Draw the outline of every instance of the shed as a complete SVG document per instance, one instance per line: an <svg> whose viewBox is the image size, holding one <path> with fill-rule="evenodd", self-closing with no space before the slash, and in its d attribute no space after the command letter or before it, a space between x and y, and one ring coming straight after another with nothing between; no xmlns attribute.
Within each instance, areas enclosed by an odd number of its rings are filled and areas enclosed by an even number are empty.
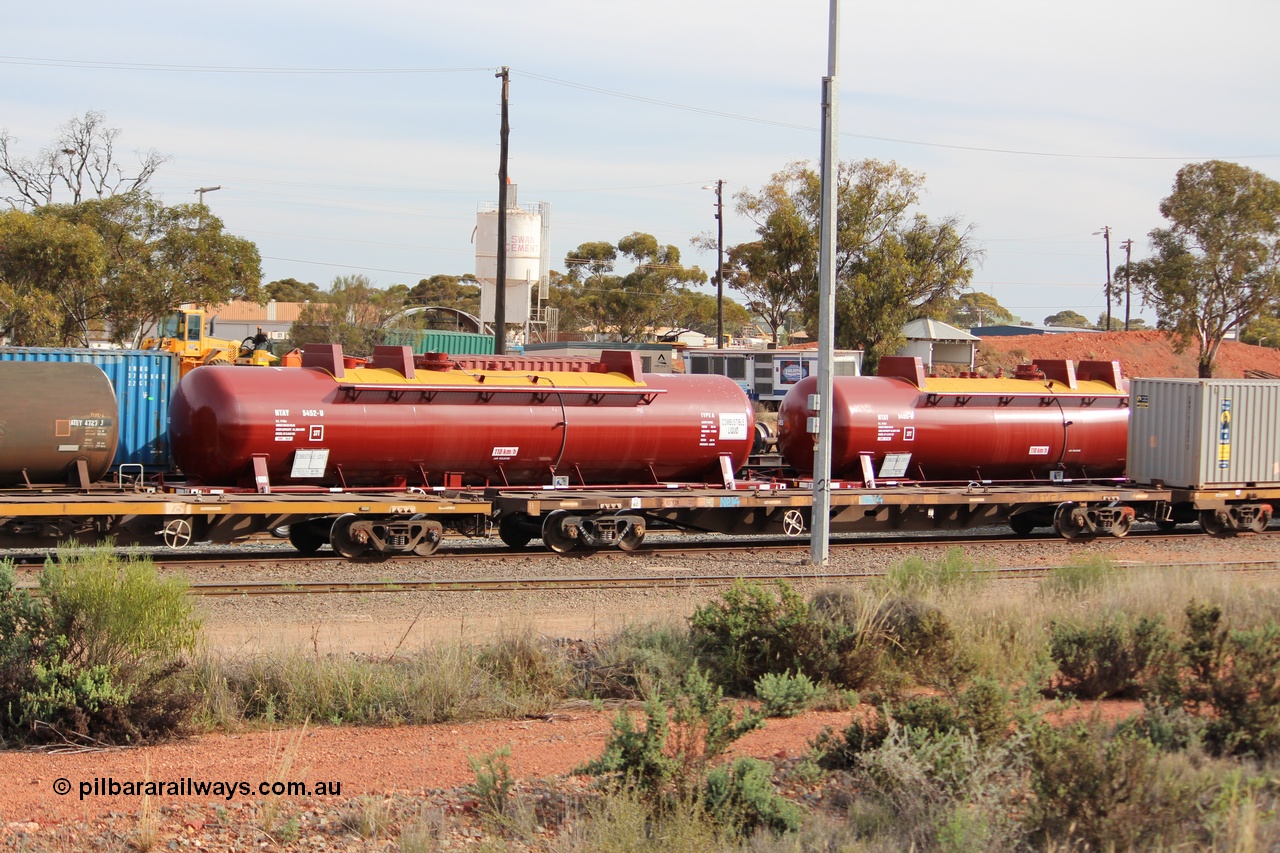
<svg viewBox="0 0 1280 853"><path fill-rule="evenodd" d="M921 358L926 368L931 369L936 363L962 365L972 370L976 361L977 337L963 330L940 321L925 318L914 320L903 326L902 333L907 342L895 355Z"/></svg>

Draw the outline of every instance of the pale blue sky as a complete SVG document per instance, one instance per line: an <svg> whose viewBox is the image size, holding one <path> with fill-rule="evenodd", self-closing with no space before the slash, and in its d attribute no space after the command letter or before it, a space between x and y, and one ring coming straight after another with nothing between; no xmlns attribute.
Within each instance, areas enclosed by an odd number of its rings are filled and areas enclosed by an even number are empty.
<svg viewBox="0 0 1280 853"><path fill-rule="evenodd" d="M644 230L680 248L685 262L714 270L715 254L692 249L689 239L713 228L714 193L699 188L722 178L728 194L759 187L790 160L817 160L820 82L827 68L827 0L610 3L583 0L428 2L224 2L216 4L51 2L40 4L6 2L0 64L0 122L29 154L51 143L59 124L90 109L103 111L125 154L150 147L172 156L153 184L169 203L192 201L195 187L222 185L205 200L230 230L259 244L266 280L291 276L327 287L336 274L366 273L380 286L473 271L476 204L497 199L499 65L511 69L511 175L522 203L551 202L553 267L577 244ZM842 2L839 157L891 159L928 175L922 211L934 216L957 214L973 224L988 256L974 283L1029 321L1068 307L1094 319L1104 310L1105 261L1100 226L1113 228L1112 263L1121 262L1120 240L1131 239L1140 258L1177 169L1186 162L1227 158L1280 178L1279 5L1275 0L1038 2L1034 0L846 0ZM752 239L751 224L728 209L725 244Z"/></svg>

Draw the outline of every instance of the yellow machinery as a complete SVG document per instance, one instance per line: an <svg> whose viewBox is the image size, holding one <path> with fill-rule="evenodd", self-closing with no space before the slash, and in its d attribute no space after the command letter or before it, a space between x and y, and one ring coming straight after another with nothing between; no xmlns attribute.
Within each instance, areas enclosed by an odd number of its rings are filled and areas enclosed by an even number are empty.
<svg viewBox="0 0 1280 853"><path fill-rule="evenodd" d="M266 347L265 338L260 334L240 342L205 336L205 315L203 311L180 309L160 323L159 336L145 339L140 346L145 350L164 350L175 353L180 358L180 374L184 375L195 367L212 364L247 364L267 366L278 360Z"/></svg>

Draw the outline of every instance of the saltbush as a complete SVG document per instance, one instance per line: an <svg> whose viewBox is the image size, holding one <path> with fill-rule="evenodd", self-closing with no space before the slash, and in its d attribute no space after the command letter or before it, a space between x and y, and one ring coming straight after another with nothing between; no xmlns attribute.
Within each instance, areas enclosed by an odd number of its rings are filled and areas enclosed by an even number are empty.
<svg viewBox="0 0 1280 853"><path fill-rule="evenodd" d="M703 798L704 809L716 824L739 834L748 835L760 826L777 834L793 832L799 828L803 811L774 790L771 780L773 769L767 762L743 756L737 758L731 765L716 767L707 774Z"/></svg>
<svg viewBox="0 0 1280 853"><path fill-rule="evenodd" d="M715 784L709 787L710 767L734 740L764 724L761 715L748 709L738 714L722 702L722 692L695 668L687 677L680 691L666 702L652 696L645 704L645 727L637 729L630 713L624 709L617 713L603 755L575 772L603 777L615 791L624 788L634 790L655 814L666 814L687 804L715 805L715 816L734 822L734 829L749 832L757 822L771 825L789 812L780 804L771 805L761 797L759 770L746 766L715 777ZM714 804L706 798L715 796Z"/></svg>
<svg viewBox="0 0 1280 853"><path fill-rule="evenodd" d="M691 637L702 663L726 689L742 694L750 692L756 679L767 673L781 673L793 669L818 679L822 678L829 645L824 625L812 617L809 607L791 586L783 582L776 583L773 591L757 584L738 580L717 600L696 609L691 619Z"/></svg>
<svg viewBox="0 0 1280 853"><path fill-rule="evenodd" d="M150 561L121 561L108 549L65 549L46 562L39 579L39 597L16 586L12 565L0 562L0 738L37 742L130 743L152 741L182 730L188 723L196 700L185 671L200 628L181 578L162 579Z"/></svg>
<svg viewBox="0 0 1280 853"><path fill-rule="evenodd" d="M761 676L755 683L755 693L762 703L762 711L766 717L790 717L798 715L811 707L821 689L802 673L793 675L788 672L781 675L770 673Z"/></svg>
<svg viewBox="0 0 1280 853"><path fill-rule="evenodd" d="M1188 709L1197 714L1206 706L1211 712L1203 723L1204 744L1213 752L1222 755L1247 755L1262 758L1280 753L1280 624L1271 621L1249 629L1233 629L1223 623L1221 607L1193 602L1187 606L1187 637L1182 646L1182 665L1174 668L1159 680L1160 689L1156 701L1167 707Z"/></svg>
<svg viewBox="0 0 1280 853"><path fill-rule="evenodd" d="M1201 797L1207 789L1204 779L1168 770L1156 746L1130 729L1112 730L1096 719L1060 727L1043 724L1034 727L1030 741L1031 788L1034 795L1025 819L1034 839L1093 850L1153 849L1185 839L1200 824Z"/></svg>
<svg viewBox="0 0 1280 853"><path fill-rule="evenodd" d="M1173 649L1172 635L1161 617L1140 617L1136 619L1126 614L1112 612L1088 623L1050 622L1050 654L1059 671L1058 689L1079 698L1132 698L1142 695L1151 667L1164 663Z"/></svg>

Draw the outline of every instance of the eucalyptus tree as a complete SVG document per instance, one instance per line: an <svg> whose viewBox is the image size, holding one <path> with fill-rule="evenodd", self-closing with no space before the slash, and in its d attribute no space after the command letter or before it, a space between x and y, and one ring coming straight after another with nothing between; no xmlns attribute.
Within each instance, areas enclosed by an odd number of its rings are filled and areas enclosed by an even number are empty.
<svg viewBox="0 0 1280 853"><path fill-rule="evenodd" d="M1153 256L1133 265L1132 278L1147 304L1156 309L1159 328L1173 330L1183 348L1196 344L1199 376L1212 377L1214 360L1223 340L1233 331L1247 327L1252 320L1272 310L1280 298L1280 182L1245 166L1217 160L1185 165L1178 171L1170 195L1161 201L1159 209L1169 226L1149 232Z"/></svg>
<svg viewBox="0 0 1280 853"><path fill-rule="evenodd" d="M835 268L836 282L836 346L862 348L866 353L865 364L870 370L882 355L893 353L901 343L901 327L912 318L936 312L969 284L981 255L968 225L952 215L935 221L917 211L925 176L894 164L869 159L840 163L835 177L837 202ZM735 282L749 279L759 302L775 306L771 314L755 309L769 322L785 319L788 298L802 307L811 335L816 330L820 176L807 162L795 162L774 175L758 192L744 191L736 194L737 210L755 224L758 240L730 250L735 262Z"/></svg>

